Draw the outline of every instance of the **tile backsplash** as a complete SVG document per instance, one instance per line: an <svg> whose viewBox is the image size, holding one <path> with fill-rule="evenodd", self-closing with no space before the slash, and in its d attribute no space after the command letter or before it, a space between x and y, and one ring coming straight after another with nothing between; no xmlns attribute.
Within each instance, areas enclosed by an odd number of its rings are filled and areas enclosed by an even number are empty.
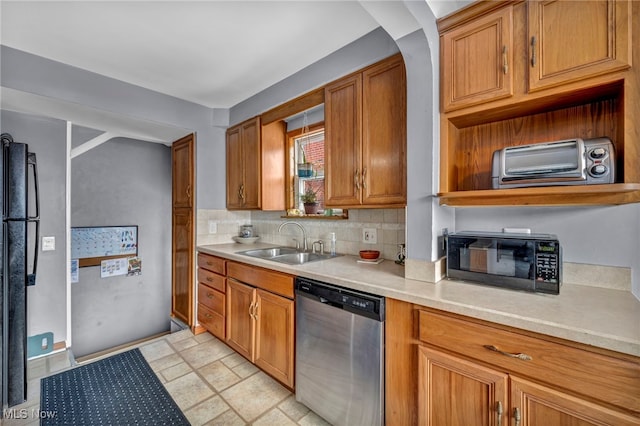
<svg viewBox="0 0 640 426"><path fill-rule="evenodd" d="M260 242L271 243L275 245L294 246L293 238L301 239L300 230L295 226L288 226L282 229L282 233L278 233L279 226L286 221L297 221L306 231L309 247L314 241L321 240L325 241L325 251L329 249L329 232L336 232L336 252L343 254L357 255L360 250L367 249L379 250L385 259L396 260L398 253L398 244L405 244L405 209L373 209L349 210L349 218L345 220L290 218L282 218L283 212L209 210L199 209L197 213L197 245L229 243L233 241L232 237L237 235L241 225L252 224L256 234L260 236ZM375 244L363 243L363 229L375 229L377 240Z"/></svg>

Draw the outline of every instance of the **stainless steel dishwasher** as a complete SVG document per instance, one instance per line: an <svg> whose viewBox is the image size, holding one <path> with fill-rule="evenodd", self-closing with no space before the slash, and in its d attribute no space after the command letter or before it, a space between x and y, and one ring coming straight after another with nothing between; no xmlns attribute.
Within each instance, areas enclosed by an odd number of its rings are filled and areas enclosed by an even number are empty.
<svg viewBox="0 0 640 426"><path fill-rule="evenodd" d="M384 331L385 301L384 297L356 291L302 277L296 277L296 399L333 425L382 425L384 421Z"/></svg>

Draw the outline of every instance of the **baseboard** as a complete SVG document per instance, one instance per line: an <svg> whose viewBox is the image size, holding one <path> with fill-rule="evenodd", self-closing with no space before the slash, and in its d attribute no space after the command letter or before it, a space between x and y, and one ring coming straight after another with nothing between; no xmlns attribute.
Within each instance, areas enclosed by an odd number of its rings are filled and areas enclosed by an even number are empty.
<svg viewBox="0 0 640 426"><path fill-rule="evenodd" d="M166 331L144 338L140 339L120 345L100 351L79 357L75 359L77 363L81 363L86 361L105 356L105 355L120 351L120 350L136 346L142 343L170 334L170 332Z"/></svg>
<svg viewBox="0 0 640 426"><path fill-rule="evenodd" d="M204 333L208 331L206 328L199 324L198 324L194 326L192 331L194 335L198 335Z"/></svg>

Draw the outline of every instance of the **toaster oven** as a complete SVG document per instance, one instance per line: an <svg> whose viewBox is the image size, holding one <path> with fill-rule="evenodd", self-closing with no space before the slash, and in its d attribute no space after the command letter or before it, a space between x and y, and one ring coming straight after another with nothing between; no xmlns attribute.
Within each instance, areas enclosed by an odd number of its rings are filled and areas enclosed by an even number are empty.
<svg viewBox="0 0 640 426"><path fill-rule="evenodd" d="M495 189L538 186L606 184L615 183L615 161L614 148L610 139L602 137L584 140L580 138L504 148L493 153L492 164L492 186Z"/></svg>

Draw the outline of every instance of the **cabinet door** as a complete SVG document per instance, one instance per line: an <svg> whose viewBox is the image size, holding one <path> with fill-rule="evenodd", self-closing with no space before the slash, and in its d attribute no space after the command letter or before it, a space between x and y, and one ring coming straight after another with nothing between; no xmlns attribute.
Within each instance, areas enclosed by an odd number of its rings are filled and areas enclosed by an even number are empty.
<svg viewBox="0 0 640 426"><path fill-rule="evenodd" d="M171 304L172 315L182 321L190 327L193 323L193 274L194 257L193 218L193 209L187 208L178 208L173 209L172 226L172 266L172 306Z"/></svg>
<svg viewBox="0 0 640 426"><path fill-rule="evenodd" d="M442 101L445 112L513 95L513 78L512 74L513 40L512 6L495 11L445 33L441 37L441 60Z"/></svg>
<svg viewBox="0 0 640 426"><path fill-rule="evenodd" d="M357 74L328 85L325 89L325 202L326 206L351 206L360 204L361 172L361 135L362 113L361 99L362 83L361 74Z"/></svg>
<svg viewBox="0 0 640 426"><path fill-rule="evenodd" d="M227 344L253 363L255 322L253 317L255 289L232 279L228 279L227 284L226 303L227 301L226 334Z"/></svg>
<svg viewBox="0 0 640 426"><path fill-rule="evenodd" d="M406 80L404 64L400 56L395 59L368 69L363 73L363 105L362 118L363 122L362 165L361 179L362 191L362 204L371 205L379 205L406 204Z"/></svg>
<svg viewBox="0 0 640 426"><path fill-rule="evenodd" d="M257 288L256 297L257 307L256 322L255 364L284 384L292 388L294 383L294 321L295 317L293 301Z"/></svg>
<svg viewBox="0 0 640 426"><path fill-rule="evenodd" d="M227 130L226 141L227 200L227 209L255 209L260 208L261 190L260 186L261 166L260 123L260 119L258 117L246 121Z"/></svg>
<svg viewBox="0 0 640 426"><path fill-rule="evenodd" d="M640 424L638 419L609 409L555 390L511 375L511 401L513 407L510 414L516 425L527 426L567 425L573 426L610 425L623 426Z"/></svg>
<svg viewBox="0 0 640 426"><path fill-rule="evenodd" d="M243 183L244 179L243 173L244 167L244 162L242 158L241 131L241 126L236 126L227 130L226 141L226 173L227 179L226 192L226 198L227 208L232 209L237 209L242 208L242 193L244 189Z"/></svg>
<svg viewBox="0 0 640 426"><path fill-rule="evenodd" d="M508 424L508 400L507 387L508 375L482 366L474 363L424 346L419 346L419 424L429 426L451 425L466 426L493 426L503 424Z"/></svg>
<svg viewBox="0 0 640 426"><path fill-rule="evenodd" d="M184 208L182 207L193 208L194 174L194 139L193 135L190 135L177 141L172 144L173 198L173 207Z"/></svg>
<svg viewBox="0 0 640 426"><path fill-rule="evenodd" d="M243 209L257 209L261 207L261 188L260 184L261 174L261 141L260 122L259 118L255 118L243 123L242 128L242 153L244 165L244 178Z"/></svg>
<svg viewBox="0 0 640 426"><path fill-rule="evenodd" d="M530 53L529 91L531 91L566 83L605 73L628 68L630 64L631 1L605 0L581 1L552 0L554 1L529 1L528 6L528 29Z"/></svg>

